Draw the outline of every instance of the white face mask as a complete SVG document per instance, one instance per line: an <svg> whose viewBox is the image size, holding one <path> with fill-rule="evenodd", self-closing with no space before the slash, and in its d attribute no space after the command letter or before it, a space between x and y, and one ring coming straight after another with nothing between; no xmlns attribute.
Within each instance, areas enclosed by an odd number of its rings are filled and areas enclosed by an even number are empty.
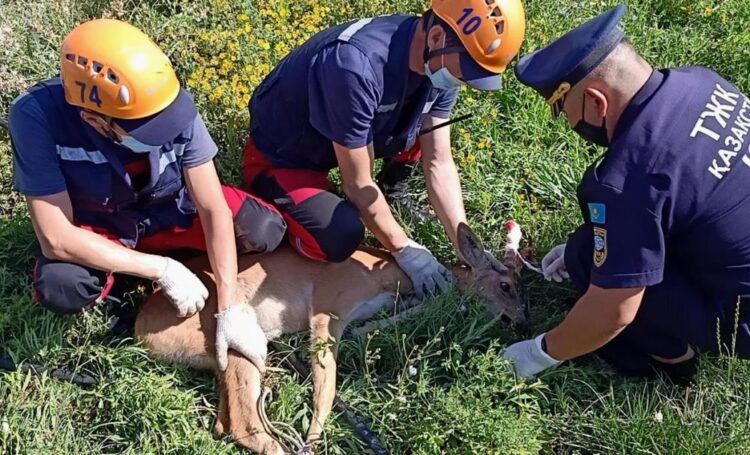
<svg viewBox="0 0 750 455"><path fill-rule="evenodd" d="M128 135L122 135L122 139L119 144L127 148L136 153L148 153L155 149L160 148L157 146L153 146L145 144Z"/></svg>
<svg viewBox="0 0 750 455"><path fill-rule="evenodd" d="M462 81L454 76L444 65L444 54L441 57L441 64L442 66L438 71L432 72L429 67L429 61L425 62L425 72L434 87L438 89L447 90L457 88L463 85ZM446 38L444 35L444 47L446 43Z"/></svg>

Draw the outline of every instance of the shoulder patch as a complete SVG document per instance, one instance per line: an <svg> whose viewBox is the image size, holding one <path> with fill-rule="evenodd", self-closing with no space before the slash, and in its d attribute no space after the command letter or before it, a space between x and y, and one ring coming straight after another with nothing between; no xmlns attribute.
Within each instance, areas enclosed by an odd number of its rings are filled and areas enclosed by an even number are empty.
<svg viewBox="0 0 750 455"><path fill-rule="evenodd" d="M599 227L594 227L593 230L594 247L593 260L595 267L601 267L605 263L607 256L607 230L603 228Z"/></svg>
<svg viewBox="0 0 750 455"><path fill-rule="evenodd" d="M605 204L601 203L589 203L588 205L591 223L598 224L606 224L606 208Z"/></svg>

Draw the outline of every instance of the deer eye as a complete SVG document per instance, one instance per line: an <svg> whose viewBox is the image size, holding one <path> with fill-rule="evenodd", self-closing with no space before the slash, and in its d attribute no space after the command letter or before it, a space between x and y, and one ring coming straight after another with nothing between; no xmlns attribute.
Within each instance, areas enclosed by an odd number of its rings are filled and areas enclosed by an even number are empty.
<svg viewBox="0 0 750 455"><path fill-rule="evenodd" d="M509 284L506 282L501 282L500 285L501 290L506 293L510 293L511 292L511 288Z"/></svg>

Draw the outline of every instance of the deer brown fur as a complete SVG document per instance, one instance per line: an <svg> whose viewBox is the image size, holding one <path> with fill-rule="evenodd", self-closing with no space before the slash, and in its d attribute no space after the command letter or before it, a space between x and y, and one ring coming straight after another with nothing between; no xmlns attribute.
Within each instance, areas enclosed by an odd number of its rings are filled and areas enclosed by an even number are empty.
<svg viewBox="0 0 750 455"><path fill-rule="evenodd" d="M336 393L336 365L337 343L349 323L370 318L386 305L392 304L397 294L409 294L412 284L387 252L366 248L356 251L350 259L340 263L324 263L307 260L286 246L272 253L261 256L239 256L239 282L256 313L259 323L270 340L284 334L310 330L312 344L318 344L312 364L313 386L313 416L307 435L308 442L314 442L320 439ZM207 258L203 256L185 264L203 280L210 292L205 308L198 314L186 319L178 318L172 306L160 292L151 296L139 312L135 329L137 338L143 341L155 358L215 371L219 380L220 398L216 428L217 434L228 434L239 444L261 454L284 454L283 448L264 428L258 416L257 403L261 393L261 372L246 359L230 351L227 371L219 372L214 357L216 299L213 278ZM454 269L461 289L472 288L487 300L491 312L505 315L514 322L523 323L525 318L516 287L516 275L519 266L515 255L507 255L504 261L510 270L498 270L487 259L479 240L465 224L459 228L460 251L470 268Z"/></svg>

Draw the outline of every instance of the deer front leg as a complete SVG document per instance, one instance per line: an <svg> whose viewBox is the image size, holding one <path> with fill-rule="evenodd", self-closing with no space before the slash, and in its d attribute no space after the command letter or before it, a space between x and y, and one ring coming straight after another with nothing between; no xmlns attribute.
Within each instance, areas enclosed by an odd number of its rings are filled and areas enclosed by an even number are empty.
<svg viewBox="0 0 750 455"><path fill-rule="evenodd" d="M264 430L257 413L257 402L260 395L261 383L261 374L249 360L230 350L228 358L228 366L225 372L218 371L214 345L216 321L213 315L216 311L216 303L214 298L209 298L203 311L189 318L178 318L172 306L161 293L152 296L139 312L135 327L136 337L144 343L153 357L170 362L185 364L192 367L214 370L218 379L220 400L215 430L218 435L230 434L238 444L263 455L284 455L283 451L275 439Z"/></svg>
<svg viewBox="0 0 750 455"><path fill-rule="evenodd" d="M336 392L336 363L338 342L343 331L344 325L341 321L335 320L328 314L317 314L312 317L311 324L312 345L310 351L311 358L314 390L313 394L313 415L306 442L315 443L321 439L324 429L324 424L331 411Z"/></svg>
<svg viewBox="0 0 750 455"><path fill-rule="evenodd" d="M262 455L283 455L284 451L278 442L265 431L258 413L258 401L261 395L261 374L255 365L244 357L230 350L228 356L227 371L218 373L220 392L219 416L216 427L218 433L228 432L238 444Z"/></svg>

